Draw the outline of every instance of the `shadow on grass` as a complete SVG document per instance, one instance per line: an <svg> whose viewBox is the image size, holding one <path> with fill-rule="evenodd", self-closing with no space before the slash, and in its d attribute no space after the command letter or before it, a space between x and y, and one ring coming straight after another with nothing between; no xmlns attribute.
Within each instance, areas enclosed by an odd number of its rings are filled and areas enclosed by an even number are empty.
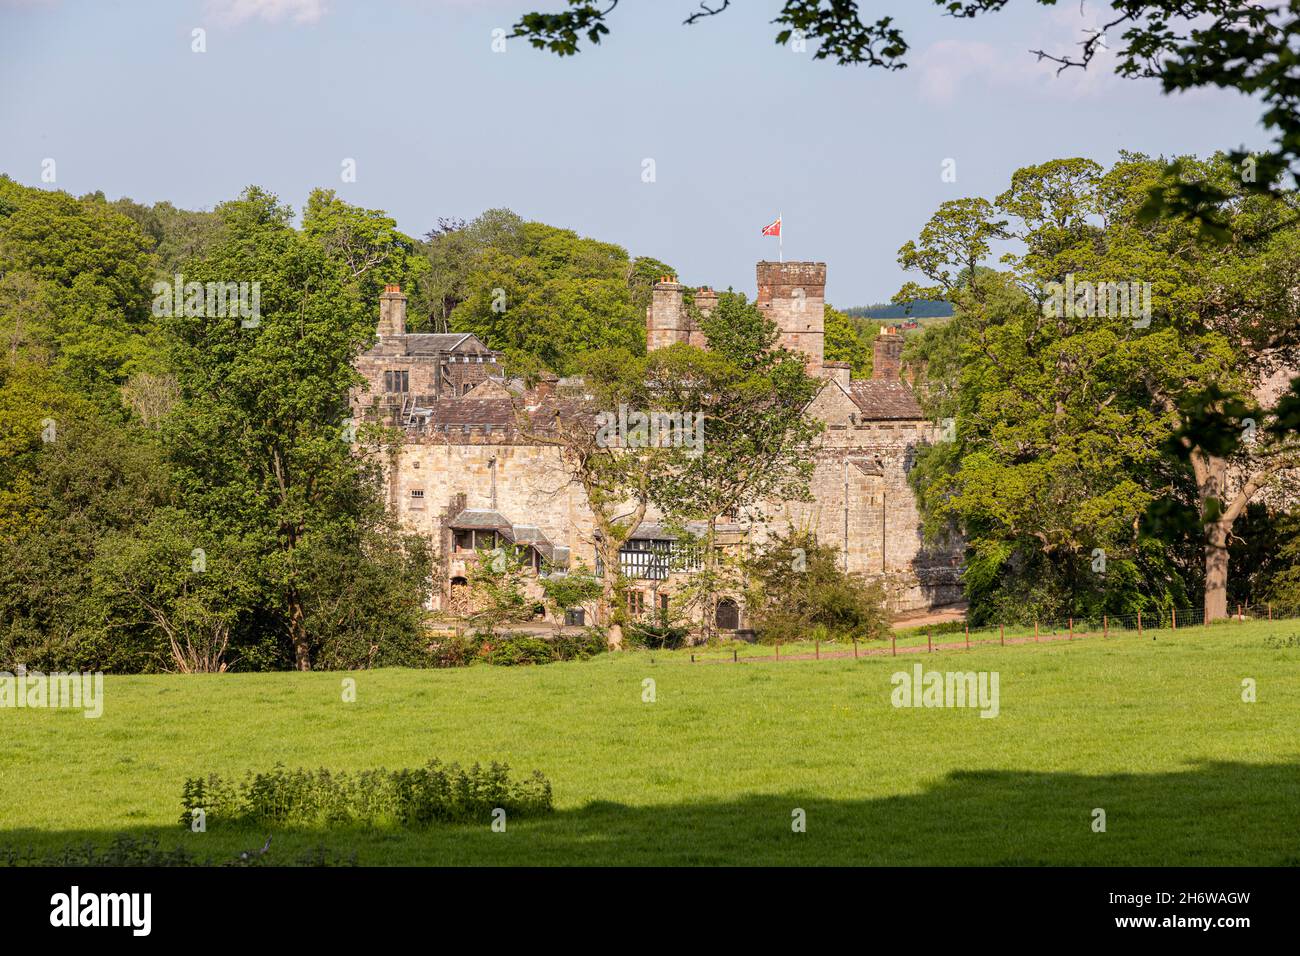
<svg viewBox="0 0 1300 956"><path fill-rule="evenodd" d="M363 865L660 865L1300 865L1300 765L1206 762L1173 773L1096 776L1012 771L953 772L920 793L873 799L829 799L798 792L651 806L626 806L602 801L540 817L507 821L506 832L493 832L488 822L415 831L363 829L232 830L218 828L196 835L175 826L63 831L0 829L0 862L93 863L65 851L89 843L103 851L116 836L140 846L156 840L160 852L184 851L174 862L232 863L242 851L260 848L268 832L274 836L270 851L253 861L265 865L313 865L357 862ZM803 811L806 833L792 830L797 810ZM1097 809L1105 811L1105 832L1094 832Z"/></svg>

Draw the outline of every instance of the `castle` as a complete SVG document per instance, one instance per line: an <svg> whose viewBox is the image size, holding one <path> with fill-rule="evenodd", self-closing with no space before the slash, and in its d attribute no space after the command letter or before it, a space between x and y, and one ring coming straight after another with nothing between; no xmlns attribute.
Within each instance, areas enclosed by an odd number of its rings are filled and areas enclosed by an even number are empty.
<svg viewBox="0 0 1300 956"><path fill-rule="evenodd" d="M367 385L352 394L353 416L400 426L405 439L385 462L389 506L405 525L429 537L438 556L432 607L453 612L466 610L468 570L478 548L509 543L524 547L533 568L564 568L577 559L598 570L591 517L582 489L570 481L557 448L528 439L518 428L517 405L540 430L564 407L565 393L581 393L581 381L544 377L532 388L505 378L499 355L470 333L408 334L405 320L406 296L394 285L381 295L377 343L355 363ZM809 529L840 553L843 568L881 581L895 612L917 611L960 599L959 550L925 546L917 504L907 478L919 447L940 437L901 377L902 336L887 328L875 341L873 376L854 380L847 363L824 360L824 262L758 262L756 306L776 324L780 345L804 355L808 373L826 381L806 412L826 423L816 445L811 502L770 502L763 522L720 525L719 542L728 548L762 544L770 534ZM664 562L679 545L652 510L620 551L620 565L630 582L626 596L632 614L665 606L679 576L691 574L691 561ZM684 303L684 286L666 279L654 285L646 319L649 350L681 342L704 347L705 340ZM726 595L717 608L719 628L745 626L740 595ZM716 306L717 294L702 288L692 296L699 314L706 315Z"/></svg>

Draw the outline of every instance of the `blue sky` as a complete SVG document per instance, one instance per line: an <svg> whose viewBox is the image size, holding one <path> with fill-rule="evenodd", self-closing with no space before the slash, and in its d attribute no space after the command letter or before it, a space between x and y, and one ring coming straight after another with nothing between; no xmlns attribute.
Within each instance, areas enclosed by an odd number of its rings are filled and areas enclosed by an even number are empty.
<svg viewBox="0 0 1300 956"><path fill-rule="evenodd" d="M530 9L560 9L561 0L0 0L0 172L39 186L43 159L56 160L57 188L207 209L256 182L299 209L313 186L334 187L347 201L389 211L405 231L419 236L441 216L470 217L496 206L666 260L690 283L753 292L755 260L777 257L776 241L758 233L779 211L785 216L785 257L828 262L828 300L843 307L887 299L905 280L895 255L945 199L1002 192L1018 166L1079 154L1109 164L1121 148L1165 155L1265 143L1254 102L1219 90L1165 98L1153 81L1123 81L1102 69L1056 77L1027 50L1066 51L1099 12L1095 1L1049 9L1018 0L1012 9L971 22L945 18L925 0L864 0L866 14L894 13L912 45L908 70L893 72L835 65L773 44L779 0L743 0L718 18L683 27L695 0L622 0L604 45L564 61L510 39L503 54L492 52L492 33ZM193 29L206 30L206 53L192 52ZM340 181L345 159L356 162L356 182ZM955 160L956 183L940 178L946 159ZM643 182L644 160L654 160L655 182Z"/></svg>

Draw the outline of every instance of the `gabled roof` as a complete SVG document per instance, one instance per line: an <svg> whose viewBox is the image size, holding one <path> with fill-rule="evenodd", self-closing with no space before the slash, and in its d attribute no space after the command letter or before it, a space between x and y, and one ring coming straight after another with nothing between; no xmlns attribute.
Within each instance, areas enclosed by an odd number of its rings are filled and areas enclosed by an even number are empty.
<svg viewBox="0 0 1300 956"><path fill-rule="evenodd" d="M509 543L533 548L549 561L561 565L567 565L569 557L568 548L554 546L537 525L513 524L500 512L490 509L464 509L448 523L450 528L456 530L497 531Z"/></svg>
<svg viewBox="0 0 1300 956"><path fill-rule="evenodd" d="M925 416L910 387L903 382L878 379L854 380L849 384L848 393L867 420L924 420Z"/></svg>
<svg viewBox="0 0 1300 956"><path fill-rule="evenodd" d="M488 353L493 351L486 346L472 333L416 333L403 336L407 354L431 354L441 352L453 352Z"/></svg>
<svg viewBox="0 0 1300 956"><path fill-rule="evenodd" d="M491 509L467 509L463 510L448 523L451 528L459 530L486 530L509 531L512 526L508 519L499 512Z"/></svg>

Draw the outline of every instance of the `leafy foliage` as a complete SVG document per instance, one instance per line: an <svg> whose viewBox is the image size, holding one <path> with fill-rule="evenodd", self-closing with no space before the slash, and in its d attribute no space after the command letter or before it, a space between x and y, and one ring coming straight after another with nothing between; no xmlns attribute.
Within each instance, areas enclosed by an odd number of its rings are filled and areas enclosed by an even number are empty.
<svg viewBox="0 0 1300 956"><path fill-rule="evenodd" d="M394 825L421 830L435 824L490 823L494 809L504 809L508 817L541 815L553 809L551 784L538 770L522 780L511 780L508 766L494 761L486 768L476 763L467 770L454 763L446 766L435 758L423 767L393 771L379 769L354 773L325 770L287 770L279 763L271 772L249 773L238 783L216 774L185 779L180 824L189 829L198 811L203 811L207 826L341 827Z"/></svg>
<svg viewBox="0 0 1300 956"><path fill-rule="evenodd" d="M844 573L839 566L839 557L834 549L819 543L812 533L795 532L788 535L775 537L745 562L745 569L751 582L746 597L750 617L762 643L776 643L804 639L811 633L820 632L834 639L875 639L883 637L889 630L889 619L881 586L858 575Z"/></svg>

